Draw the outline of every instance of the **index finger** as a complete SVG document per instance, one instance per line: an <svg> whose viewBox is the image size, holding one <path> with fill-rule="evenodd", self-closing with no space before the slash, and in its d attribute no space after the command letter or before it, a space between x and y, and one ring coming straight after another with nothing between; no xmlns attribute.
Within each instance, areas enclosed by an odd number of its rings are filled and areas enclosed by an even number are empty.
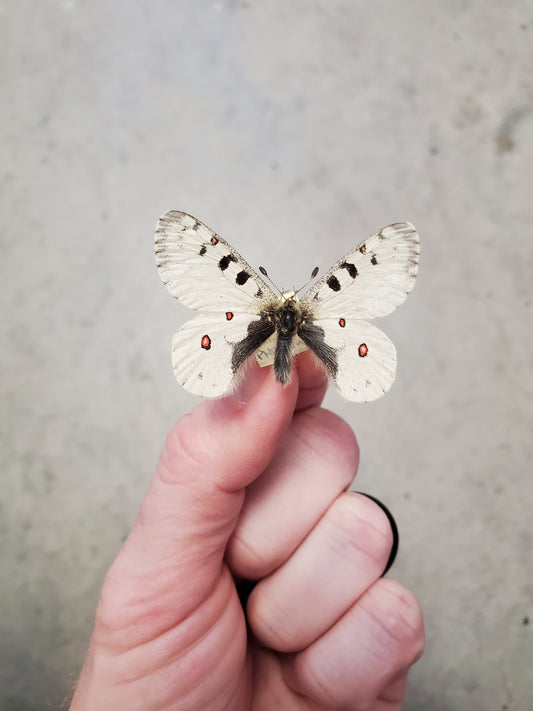
<svg viewBox="0 0 533 711"><path fill-rule="evenodd" d="M295 411L306 409L306 408L320 405L325 395L328 385L328 378L324 367L315 355L309 351L305 351L293 359L293 367L297 367L299 382L299 391Z"/></svg>

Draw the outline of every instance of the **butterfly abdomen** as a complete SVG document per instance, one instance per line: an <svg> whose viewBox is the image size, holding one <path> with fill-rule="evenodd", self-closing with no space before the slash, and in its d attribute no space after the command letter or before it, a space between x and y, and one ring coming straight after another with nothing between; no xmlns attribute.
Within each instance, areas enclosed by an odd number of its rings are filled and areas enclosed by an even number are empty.
<svg viewBox="0 0 533 711"><path fill-rule="evenodd" d="M274 370L276 378L281 384L286 384L290 381L291 367L292 344L293 336L284 334L278 334L274 360Z"/></svg>
<svg viewBox="0 0 533 711"><path fill-rule="evenodd" d="M291 368L292 346L293 340L301 321L302 317L301 310L295 298L290 298L285 300L274 310L273 317L277 334L277 340L274 359L274 370L276 378L281 384L287 384L290 380Z"/></svg>

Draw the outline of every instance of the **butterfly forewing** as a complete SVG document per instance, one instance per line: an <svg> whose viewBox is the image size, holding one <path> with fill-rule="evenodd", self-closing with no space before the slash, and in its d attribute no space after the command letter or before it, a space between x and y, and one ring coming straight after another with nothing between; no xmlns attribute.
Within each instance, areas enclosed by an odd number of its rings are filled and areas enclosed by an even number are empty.
<svg viewBox="0 0 533 711"><path fill-rule="evenodd" d="M335 315L339 318L353 317L361 319L378 317L387 315L403 302L413 288L418 268L419 244L418 234L410 223L400 222L384 228L359 244L335 264L304 296L303 300L315 314L317 318Z"/></svg>
<svg viewBox="0 0 533 711"><path fill-rule="evenodd" d="M233 248L214 232L195 218L183 212L171 211L161 217L157 226L155 240L156 263L162 280L171 294L177 298L185 305L201 311L222 311L230 310L260 313L262 303L276 298L271 289Z"/></svg>

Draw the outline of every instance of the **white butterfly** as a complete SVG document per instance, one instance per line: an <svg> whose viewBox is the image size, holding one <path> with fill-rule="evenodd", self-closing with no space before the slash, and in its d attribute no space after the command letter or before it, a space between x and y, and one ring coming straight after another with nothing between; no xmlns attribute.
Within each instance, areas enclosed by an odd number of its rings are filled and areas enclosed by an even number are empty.
<svg viewBox="0 0 533 711"><path fill-rule="evenodd" d="M414 227L405 221L389 225L359 244L341 259L299 299L294 291L276 294L230 245L194 217L180 211L168 211L158 222L155 238L156 260L160 276L170 293L184 304L201 312L177 331L172 342L172 359L175 376L187 391L205 397L218 397L231 391L238 371L254 352L261 365L273 363L276 377L281 384L290 380L292 355L308 348L322 361L342 396L351 401L363 402L377 399L389 390L395 378L396 354L394 345L382 331L363 320L384 316L401 304L413 287L418 269L419 239Z"/></svg>

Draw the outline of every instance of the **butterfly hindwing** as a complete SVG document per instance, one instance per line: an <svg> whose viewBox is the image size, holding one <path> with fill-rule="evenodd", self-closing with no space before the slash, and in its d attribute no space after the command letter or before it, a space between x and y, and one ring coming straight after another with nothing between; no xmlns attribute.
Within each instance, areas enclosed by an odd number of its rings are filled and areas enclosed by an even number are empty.
<svg viewBox="0 0 533 711"><path fill-rule="evenodd" d="M196 218L180 211L169 211L161 217L156 228L155 243L156 262L162 280L171 294L186 306L201 311L222 311L231 310L259 313L262 302L277 298L271 289L230 245Z"/></svg>
<svg viewBox="0 0 533 711"><path fill-rule="evenodd" d="M414 227L408 222L399 222L386 227L359 244L334 265L304 296L303 302L308 304L317 317L328 315L347 318L369 319L387 315L403 302L413 287L418 269L419 239Z"/></svg>
<svg viewBox="0 0 533 711"><path fill-rule="evenodd" d="M346 399L357 402L365 402L375 400L388 391L394 382L396 370L396 351L393 343L380 329L362 320L340 318L342 319L318 319L313 323L320 334L324 344L315 351L320 358L320 349L329 348L329 370L341 395Z"/></svg>
<svg viewBox="0 0 533 711"><path fill-rule="evenodd" d="M230 391L234 385L235 375L244 362L272 333L273 327L258 316L251 317L249 313L228 311L223 313L201 313L184 324L174 335L172 345L172 363L176 378L188 392L205 397L218 397Z"/></svg>

